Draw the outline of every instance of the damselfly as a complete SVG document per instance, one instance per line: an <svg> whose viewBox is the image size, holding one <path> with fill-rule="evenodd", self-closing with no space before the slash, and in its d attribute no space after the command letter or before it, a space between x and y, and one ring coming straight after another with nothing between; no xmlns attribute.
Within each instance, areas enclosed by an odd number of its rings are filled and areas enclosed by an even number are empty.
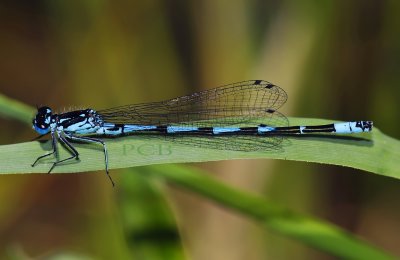
<svg viewBox="0 0 400 260"><path fill-rule="evenodd" d="M279 146L282 141L283 136L316 133L333 133L344 134L366 132L372 131L373 122L369 121L360 121L336 123L312 126L290 126L286 117L277 111L287 100L287 96L284 90L269 82L260 80L249 80L199 92L165 101L124 106L98 111L91 109L78 110L64 113L56 114L48 106L40 107L33 121L33 127L39 135L51 134L53 151L37 158L32 167L41 159L55 154L58 159L56 145L58 141L62 142L71 153L70 157L54 162L48 172L49 173L60 163L76 158L80 155L71 142L75 141L102 144L105 162L105 170L113 185L113 181L109 174L107 145L104 141L92 136L118 136L138 134L146 134L169 139L178 143L199 147L228 150L246 151L267 150Z"/></svg>

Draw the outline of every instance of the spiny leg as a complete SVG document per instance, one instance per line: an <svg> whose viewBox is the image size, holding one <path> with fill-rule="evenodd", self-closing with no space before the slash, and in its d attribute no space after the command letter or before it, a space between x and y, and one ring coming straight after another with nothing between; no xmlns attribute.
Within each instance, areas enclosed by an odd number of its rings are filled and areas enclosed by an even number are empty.
<svg viewBox="0 0 400 260"><path fill-rule="evenodd" d="M66 145L69 149L68 149L72 156L65 159L54 162L52 166L48 172L49 173L53 170L55 166L56 166L60 163L76 158L77 160L79 156L79 154L77 151L63 135L63 133L59 133L58 136L59 134L60 141Z"/></svg>
<svg viewBox="0 0 400 260"><path fill-rule="evenodd" d="M51 152L38 157L31 166L34 167L39 160L41 160L41 159L49 156L55 154L57 158L57 147L56 145L57 139L54 133L55 132L51 132L52 143L52 147L53 151Z"/></svg>
<svg viewBox="0 0 400 260"><path fill-rule="evenodd" d="M109 173L108 164L108 153L107 149L106 144L105 142L99 139L92 138L80 136L76 136L69 134L71 135L67 135L67 136L69 139L78 141L87 142L98 143L102 145L103 147L103 149L105 160L106 173L111 182L114 187L115 185L115 184L111 177Z"/></svg>

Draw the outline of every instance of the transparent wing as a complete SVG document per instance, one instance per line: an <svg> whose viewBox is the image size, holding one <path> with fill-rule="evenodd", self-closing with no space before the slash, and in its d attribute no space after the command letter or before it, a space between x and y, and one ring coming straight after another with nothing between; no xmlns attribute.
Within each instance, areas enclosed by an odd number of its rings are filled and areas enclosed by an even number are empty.
<svg viewBox="0 0 400 260"><path fill-rule="evenodd" d="M124 124L153 125L189 124L192 122L210 122L215 119L219 125L229 125L233 123L243 122L265 116L267 110L274 110L279 108L286 102L287 98L285 91L275 85L266 81L256 80L251 80L232 84L217 88L203 91L165 101L142 104L124 106L98 111L98 112L105 122Z"/></svg>
<svg viewBox="0 0 400 260"><path fill-rule="evenodd" d="M237 128L246 127L256 127L259 125L267 125L273 127L285 127L289 125L288 119L284 115L277 111L273 110L268 110L256 115L249 116L247 115L231 117L223 118L213 118L208 120L188 121L168 124L172 126L195 127L199 128L220 127L227 127L225 128L233 127ZM207 129L204 130L207 131ZM201 133L201 131L198 132Z"/></svg>

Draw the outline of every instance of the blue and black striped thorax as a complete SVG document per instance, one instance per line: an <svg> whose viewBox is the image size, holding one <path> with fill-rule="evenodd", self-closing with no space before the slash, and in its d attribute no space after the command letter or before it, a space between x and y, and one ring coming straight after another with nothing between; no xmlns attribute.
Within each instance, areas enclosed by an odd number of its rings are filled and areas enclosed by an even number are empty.
<svg viewBox="0 0 400 260"><path fill-rule="evenodd" d="M103 121L96 111L92 109L86 109L84 110L78 110L64 113L56 115L56 121L57 129L63 131L67 133L84 134L93 133L97 131L103 125Z"/></svg>
<svg viewBox="0 0 400 260"><path fill-rule="evenodd" d="M40 134L46 134L50 132L55 130L62 131L66 133L73 133L80 134L93 133L103 125L103 121L96 111L92 109L79 110L58 114L53 114L51 108L47 107L40 107L36 115L33 120L33 128Z"/></svg>

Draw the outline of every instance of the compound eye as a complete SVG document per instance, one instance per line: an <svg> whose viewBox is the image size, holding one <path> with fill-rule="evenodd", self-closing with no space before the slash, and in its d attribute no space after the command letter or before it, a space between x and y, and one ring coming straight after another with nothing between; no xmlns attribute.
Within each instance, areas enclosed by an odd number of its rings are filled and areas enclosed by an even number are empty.
<svg viewBox="0 0 400 260"><path fill-rule="evenodd" d="M48 107L42 107L40 108L39 108L37 113L35 117L32 122L33 126L34 130L40 134L45 134L49 132L50 130L50 125L52 112L50 108Z"/></svg>

